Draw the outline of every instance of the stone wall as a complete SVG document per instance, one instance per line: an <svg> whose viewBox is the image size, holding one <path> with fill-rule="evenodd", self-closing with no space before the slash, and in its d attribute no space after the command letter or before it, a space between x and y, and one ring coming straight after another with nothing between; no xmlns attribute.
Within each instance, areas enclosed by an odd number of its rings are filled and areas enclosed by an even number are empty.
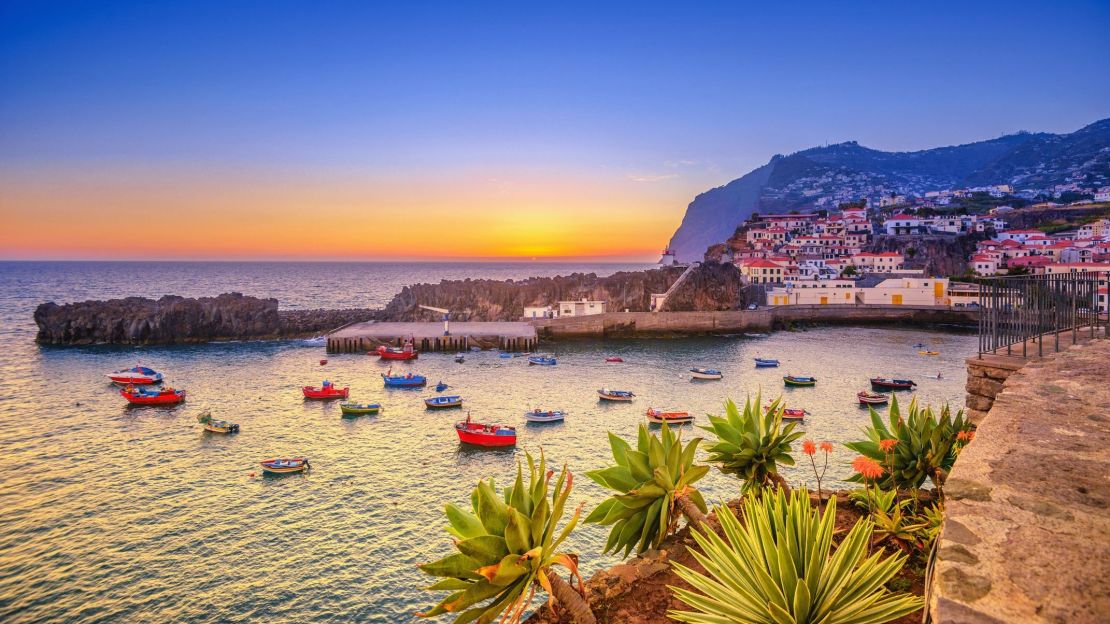
<svg viewBox="0 0 1110 624"><path fill-rule="evenodd" d="M1089 623L1110 621L1110 538L1110 422L1105 408L1110 402L1110 340L1098 339L1071 346L1068 350L1031 361L1012 359L1009 368L969 359L969 406L977 411L980 420L975 439L963 449L946 483L946 520L939 542L929 607L932 621L947 623L1013 622L1048 622Z"/></svg>

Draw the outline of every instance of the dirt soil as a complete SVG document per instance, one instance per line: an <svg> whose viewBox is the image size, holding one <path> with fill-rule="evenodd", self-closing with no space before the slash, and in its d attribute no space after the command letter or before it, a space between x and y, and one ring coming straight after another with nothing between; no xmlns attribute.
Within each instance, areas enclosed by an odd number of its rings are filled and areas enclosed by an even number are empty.
<svg viewBox="0 0 1110 624"><path fill-rule="evenodd" d="M665 541L659 550L651 550L607 570L600 571L586 581L586 596L599 624L652 624L677 622L666 615L668 610L687 610L687 606L675 598L668 586L691 588L673 572L670 562L677 562L700 572L705 572L689 551L697 546L686 527ZM919 596L924 594L925 559L920 555L913 555L887 586L896 591L907 591ZM844 536L863 514L847 500L847 491L838 492L836 527L838 536ZM574 624L564 609L555 614L545 605L526 621L530 624ZM923 618L921 610L893 621L897 624L919 624ZM709 525L721 535L720 525L715 515L710 515ZM739 516L740 501L736 499L727 505ZM897 548L891 546L884 549L891 555Z"/></svg>

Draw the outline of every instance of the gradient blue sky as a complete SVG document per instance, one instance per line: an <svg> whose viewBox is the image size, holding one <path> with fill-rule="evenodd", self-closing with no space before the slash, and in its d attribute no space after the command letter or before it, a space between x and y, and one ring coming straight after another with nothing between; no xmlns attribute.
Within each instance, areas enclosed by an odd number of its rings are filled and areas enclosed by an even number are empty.
<svg viewBox="0 0 1110 624"><path fill-rule="evenodd" d="M195 195L198 208L226 214L230 208L213 199L224 190L254 219L331 210L342 216L357 211L388 220L393 213L472 214L489 206L494 213L567 211L586 231L590 214L641 215L649 225L614 257L647 257L666 241L694 194L734 179L777 154L848 139L879 149L908 150L974 141L1020 130L1068 132L1110 114L1110 2L810 3L554 4L531 8L519 4L312 2L5 2L0 12L0 214L26 231L43 214L61 214L57 222L145 205L183 219L191 213L188 196ZM22 231L0 240L5 257L159 257L158 251L81 245L64 236L35 247ZM242 255L196 241L196 254L186 245L165 257L283 257L282 251L260 247ZM354 246L336 253L310 247L289 257L394 257ZM506 255L607 255L593 248L541 250L537 244ZM277 184L291 201L282 203L267 193ZM564 232L572 241L578 225L569 223Z"/></svg>

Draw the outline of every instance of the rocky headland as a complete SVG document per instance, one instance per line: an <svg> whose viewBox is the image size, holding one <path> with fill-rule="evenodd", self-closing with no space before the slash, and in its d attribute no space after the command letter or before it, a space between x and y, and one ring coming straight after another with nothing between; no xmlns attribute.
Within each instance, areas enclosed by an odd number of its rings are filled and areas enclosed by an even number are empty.
<svg viewBox="0 0 1110 624"><path fill-rule="evenodd" d="M51 345L129 344L134 345L192 343L226 340L252 340L303 337L317 335L351 322L370 320L376 311L363 309L341 310L278 310L278 299L246 296L240 293L227 293L214 297L189 298L167 295L156 300L138 297L100 301L87 301L62 305L51 302L39 305L33 315L38 328L37 343Z"/></svg>

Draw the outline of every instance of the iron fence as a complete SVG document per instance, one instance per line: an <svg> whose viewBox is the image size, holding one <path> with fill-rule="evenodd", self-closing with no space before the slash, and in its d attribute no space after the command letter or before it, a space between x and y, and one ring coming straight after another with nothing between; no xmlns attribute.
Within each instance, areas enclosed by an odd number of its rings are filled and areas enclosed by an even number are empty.
<svg viewBox="0 0 1110 624"><path fill-rule="evenodd" d="M1064 345L1073 344L1083 338L1107 334L1107 318L1105 308L1105 295L1099 300L1099 290L1106 287L1108 272L1076 272L1047 275L1008 276L985 279L980 283L979 357L986 353L1020 356L1043 355L1046 348L1056 352Z"/></svg>

